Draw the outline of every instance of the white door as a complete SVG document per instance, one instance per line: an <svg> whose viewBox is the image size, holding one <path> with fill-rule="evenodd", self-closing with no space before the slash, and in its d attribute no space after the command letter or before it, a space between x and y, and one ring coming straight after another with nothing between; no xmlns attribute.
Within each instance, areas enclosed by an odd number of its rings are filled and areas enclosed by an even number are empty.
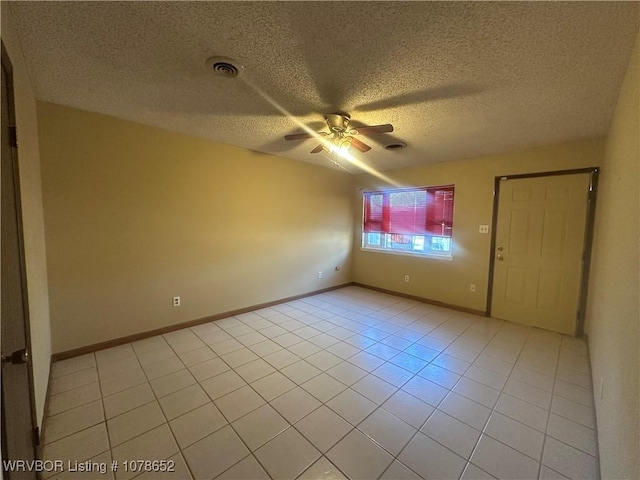
<svg viewBox="0 0 640 480"><path fill-rule="evenodd" d="M580 291L590 175L586 173L500 180L493 289L491 312L493 317L542 328L571 335L575 334Z"/></svg>

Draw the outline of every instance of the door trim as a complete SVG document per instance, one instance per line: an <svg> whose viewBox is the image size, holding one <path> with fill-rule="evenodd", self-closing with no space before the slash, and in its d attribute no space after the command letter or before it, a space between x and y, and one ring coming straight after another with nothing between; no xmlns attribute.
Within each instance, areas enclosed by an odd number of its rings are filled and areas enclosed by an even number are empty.
<svg viewBox="0 0 640 480"><path fill-rule="evenodd" d="M585 234L583 245L582 269L580 282L579 299L576 322L575 337L582 337L584 333L584 327L588 289L588 285L593 238L599 167L589 167L576 169L496 176L494 180L494 195L492 215L489 271L487 290L487 299L485 315L491 317L494 277L498 212L500 189L500 182L505 180L565 175L590 174L589 191L587 201L587 215L585 227Z"/></svg>
<svg viewBox="0 0 640 480"><path fill-rule="evenodd" d="M18 247L20 260L22 301L24 314L25 346L32 353L28 291L27 282L22 209L18 155L17 140L12 148L11 160L14 164L13 180L15 187L16 217L18 233ZM2 68L7 72L7 83L6 81L9 124L14 127L16 126L13 69L11 61L5 46L4 41L0 40ZM33 366L32 356L27 363L28 383L30 400L31 422L33 439L34 459L40 458L39 451L40 438L36 411ZM2 426L1 430L2 440L1 450L3 459L8 459L6 443L11 441L6 435L5 409L3 401L2 410ZM11 476L9 472L4 472L6 478Z"/></svg>

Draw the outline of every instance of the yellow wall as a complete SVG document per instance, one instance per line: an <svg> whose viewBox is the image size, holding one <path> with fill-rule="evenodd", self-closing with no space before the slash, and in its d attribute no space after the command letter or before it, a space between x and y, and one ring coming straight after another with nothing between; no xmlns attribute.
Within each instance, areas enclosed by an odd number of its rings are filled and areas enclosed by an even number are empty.
<svg viewBox="0 0 640 480"><path fill-rule="evenodd" d="M640 260L639 256L640 178L639 172L640 162L640 39L639 35L619 97L607 139L605 155L601 171L596 212L594 244L587 315L602 478L640 479L640 398L639 391L640 371L639 324ZM601 398L600 391L601 378L604 382Z"/></svg>
<svg viewBox="0 0 640 480"><path fill-rule="evenodd" d="M19 39L14 29L10 9L7 3L3 2L1 20L1 35L13 67L15 107L19 141L18 159L19 163L23 226L29 307L32 361L34 378L35 400L38 425L42 423L49 373L51 350L48 292L44 227L36 110L36 99L26 67Z"/></svg>
<svg viewBox="0 0 640 480"><path fill-rule="evenodd" d="M479 224L491 225L493 202L494 177L505 175L599 166L603 150L603 140L595 139L542 147L511 154L490 156L386 172L392 181L401 186L422 186L455 184L453 239L453 261L430 258L421 258L360 250L362 208L361 191L356 197L353 268L356 282L475 310L484 311L486 306L490 253L490 234L479 234ZM358 176L358 188L367 189L383 188L387 186L371 176ZM404 283L404 275L410 275L410 283ZM476 293L471 292L470 287L472 283L476 285Z"/></svg>
<svg viewBox="0 0 640 480"><path fill-rule="evenodd" d="M219 144L110 117L46 103L38 103L53 342L53 351L59 352L104 341L341 284L351 280L352 199L351 176L335 170ZM171 307L172 296L182 296L182 307Z"/></svg>

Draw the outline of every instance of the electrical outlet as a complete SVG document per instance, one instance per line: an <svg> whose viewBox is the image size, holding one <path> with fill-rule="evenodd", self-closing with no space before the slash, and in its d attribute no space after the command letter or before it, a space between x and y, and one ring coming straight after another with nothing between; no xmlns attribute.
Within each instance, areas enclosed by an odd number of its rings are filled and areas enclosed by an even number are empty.
<svg viewBox="0 0 640 480"><path fill-rule="evenodd" d="M317 277L318 279L322 279L323 277L323 272L319 271L321 272L318 272L318 276Z"/></svg>
<svg viewBox="0 0 640 480"><path fill-rule="evenodd" d="M470 291L472 292L476 292L476 285L474 284L470 284Z"/></svg>
<svg viewBox="0 0 640 480"><path fill-rule="evenodd" d="M479 233L489 234L489 225L480 225L479 228Z"/></svg>
<svg viewBox="0 0 640 480"><path fill-rule="evenodd" d="M181 306L181 297L179 296L174 296L172 300L172 304L174 307L178 307Z"/></svg>
<svg viewBox="0 0 640 480"><path fill-rule="evenodd" d="M409 283L410 279L409 275L405 275L404 277L404 281L405 283Z"/></svg>

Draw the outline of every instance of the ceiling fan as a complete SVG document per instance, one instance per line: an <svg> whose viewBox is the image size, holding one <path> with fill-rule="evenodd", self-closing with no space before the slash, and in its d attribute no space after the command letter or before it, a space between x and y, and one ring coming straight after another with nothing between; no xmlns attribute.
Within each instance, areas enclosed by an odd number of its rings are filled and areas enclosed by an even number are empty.
<svg viewBox="0 0 640 480"><path fill-rule="evenodd" d="M288 141L295 140L301 140L316 137L316 136L329 137L328 141L328 145L323 142L313 149L310 153L318 153L324 150L331 151L331 146L345 150L349 149L352 146L364 154L372 148L355 137L357 135L367 135L393 132L393 126L389 124L351 128L349 127L350 119L350 115L338 113L326 113L324 117L330 132L304 133L285 135L284 139Z"/></svg>

